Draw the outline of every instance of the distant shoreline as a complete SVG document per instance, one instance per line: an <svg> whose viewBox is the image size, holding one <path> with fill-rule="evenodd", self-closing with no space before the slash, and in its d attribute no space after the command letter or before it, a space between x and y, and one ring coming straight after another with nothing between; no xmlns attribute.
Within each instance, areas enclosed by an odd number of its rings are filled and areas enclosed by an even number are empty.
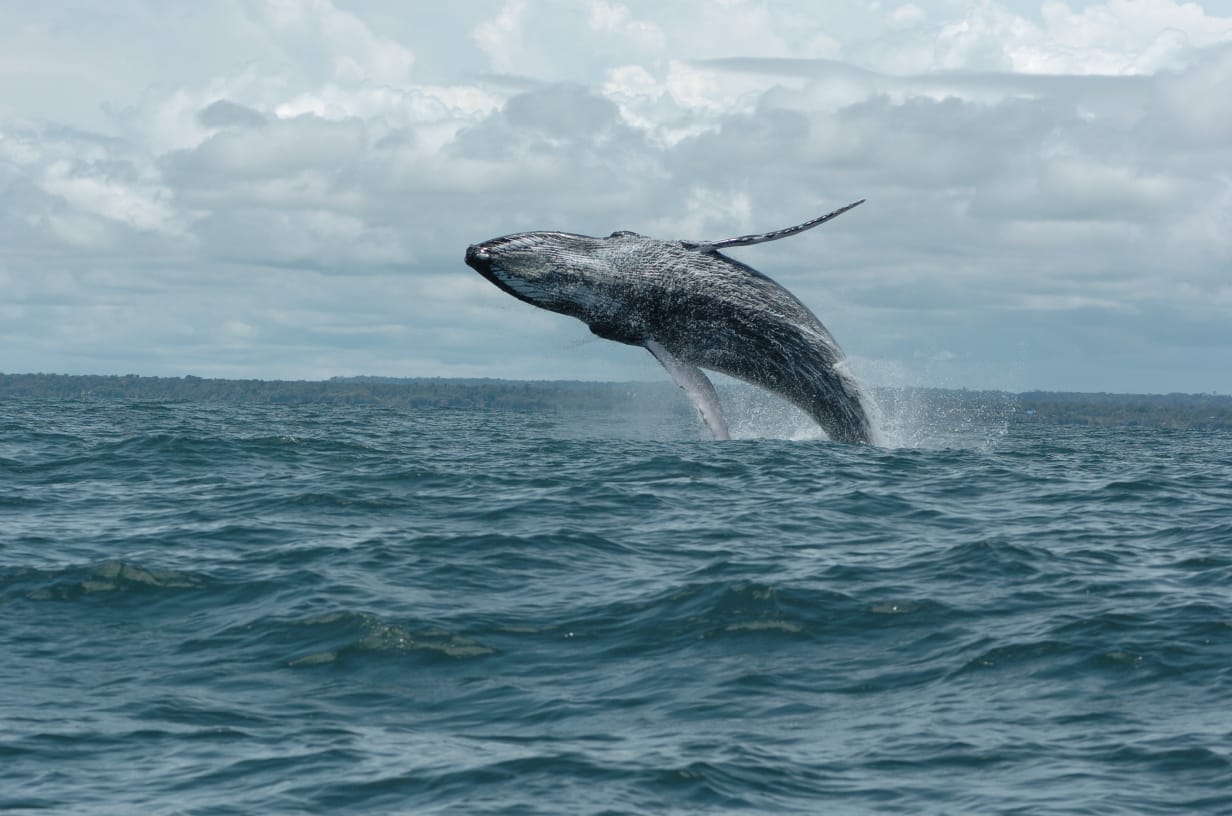
<svg viewBox="0 0 1232 816"><path fill-rule="evenodd" d="M249 380L121 375L0 374L0 399L126 399L147 401L230 402L265 404L328 404L418 408L534 410L599 410L644 399L674 399L676 388L669 382L605 382L550 380L509 380L490 378L449 378L337 377L327 380ZM905 389L877 389L880 398L896 399L909 394L937 407L979 404L1013 404L1013 421L1019 423L1205 429L1232 429L1232 396L1209 394L1124 394L1034 391L1015 393L958 389L913 388Z"/></svg>

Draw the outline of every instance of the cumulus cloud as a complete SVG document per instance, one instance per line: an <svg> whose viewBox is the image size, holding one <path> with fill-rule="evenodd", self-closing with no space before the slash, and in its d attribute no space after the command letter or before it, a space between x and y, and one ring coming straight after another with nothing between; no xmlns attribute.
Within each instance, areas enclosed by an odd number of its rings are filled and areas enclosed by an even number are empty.
<svg viewBox="0 0 1232 816"><path fill-rule="evenodd" d="M273 0L195 6L184 18L152 2L100 18L84 0L0 11L0 337L6 370L127 371L275 377L365 373L612 378L660 376L647 354L592 339L582 325L515 303L460 264L466 244L494 235L539 227L602 234L622 227L665 237L714 238L789 225L861 197L869 203L814 234L732 253L783 281L817 311L865 370L949 386L1137 390L1232 390L1225 360L1232 347L1232 100L1232 21L1212 4L1149 0L1030 4L991 0L958 6L939 0L859 4L797 1L665 4L639 0L501 0L447 9L422 3Z"/></svg>
<svg viewBox="0 0 1232 816"><path fill-rule="evenodd" d="M666 36L660 27L653 23L633 19L632 15L628 7L619 3L611 3L604 0L592 0L591 6L590 23L592 29L621 36L639 48L653 53L662 50L666 42Z"/></svg>

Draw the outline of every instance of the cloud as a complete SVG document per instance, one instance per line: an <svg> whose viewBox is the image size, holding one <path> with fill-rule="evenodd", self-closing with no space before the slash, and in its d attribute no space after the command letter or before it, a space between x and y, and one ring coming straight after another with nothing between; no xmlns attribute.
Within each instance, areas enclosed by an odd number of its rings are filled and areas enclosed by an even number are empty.
<svg viewBox="0 0 1232 816"><path fill-rule="evenodd" d="M198 122L206 128L219 129L231 127L244 128L260 127L266 123L267 117L255 110L235 103L225 99L219 99L202 109L198 115Z"/></svg>
<svg viewBox="0 0 1232 816"><path fill-rule="evenodd" d="M522 33L523 19L527 10L527 0L506 0L500 14L493 18L478 23L472 33L472 38L490 59L493 70L503 73L513 73L528 69Z"/></svg>
<svg viewBox="0 0 1232 816"><path fill-rule="evenodd" d="M654 53L662 50L666 42L666 36L660 27L653 23L633 19L632 15L628 7L619 3L611 3L604 0L592 0L590 14L590 26L594 30L615 34L626 39L637 48Z"/></svg>
<svg viewBox="0 0 1232 816"><path fill-rule="evenodd" d="M647 354L592 339L582 325L514 302L461 265L465 245L493 235L543 227L598 234L624 228L664 237L711 239L793 224L860 197L869 203L813 234L732 253L792 287L868 371L918 371L950 385L1135 390L1232 390L1220 353L1232 352L1232 171L1232 20L1208 4L1150 0L1030 4L763 2L661 4L640 0L497 0L465 6L289 0L195 5L186 19L153 2L101 17L85 1L0 10L0 150L0 280L6 369L283 376L374 373L656 378Z"/></svg>
<svg viewBox="0 0 1232 816"><path fill-rule="evenodd" d="M299 67L319 76L323 74L339 82L364 82L387 86L401 86L410 83L414 54L397 42L372 31L360 18L335 6L330 0L266 0L259 4L256 15L281 51Z"/></svg>

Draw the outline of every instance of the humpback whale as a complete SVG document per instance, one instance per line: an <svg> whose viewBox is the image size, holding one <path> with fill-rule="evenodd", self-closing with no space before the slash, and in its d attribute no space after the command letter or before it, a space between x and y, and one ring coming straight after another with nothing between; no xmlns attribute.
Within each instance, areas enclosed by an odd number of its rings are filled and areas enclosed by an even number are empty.
<svg viewBox="0 0 1232 816"><path fill-rule="evenodd" d="M715 389L701 368L721 372L783 397L809 414L833 441L870 443L872 431L864 390L848 370L845 355L818 318L791 293L764 274L723 254L720 250L782 239L818 226L863 203L863 199L810 221L784 229L714 241L660 240L624 230L597 237L554 231L525 232L495 238L468 246L464 261L504 292L532 305L583 320L597 337L648 349L692 400L715 439L728 439L729 433Z"/></svg>

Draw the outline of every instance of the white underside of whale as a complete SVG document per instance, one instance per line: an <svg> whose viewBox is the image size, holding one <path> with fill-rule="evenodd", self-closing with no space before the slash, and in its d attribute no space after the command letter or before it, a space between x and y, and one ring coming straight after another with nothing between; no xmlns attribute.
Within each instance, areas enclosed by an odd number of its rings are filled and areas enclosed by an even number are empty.
<svg viewBox="0 0 1232 816"><path fill-rule="evenodd" d="M648 350L663 366L677 385L688 395L697 409L705 425L711 432L715 440L730 440L730 434L714 387L702 370L675 357L661 344L653 339L646 339L645 346Z"/></svg>

